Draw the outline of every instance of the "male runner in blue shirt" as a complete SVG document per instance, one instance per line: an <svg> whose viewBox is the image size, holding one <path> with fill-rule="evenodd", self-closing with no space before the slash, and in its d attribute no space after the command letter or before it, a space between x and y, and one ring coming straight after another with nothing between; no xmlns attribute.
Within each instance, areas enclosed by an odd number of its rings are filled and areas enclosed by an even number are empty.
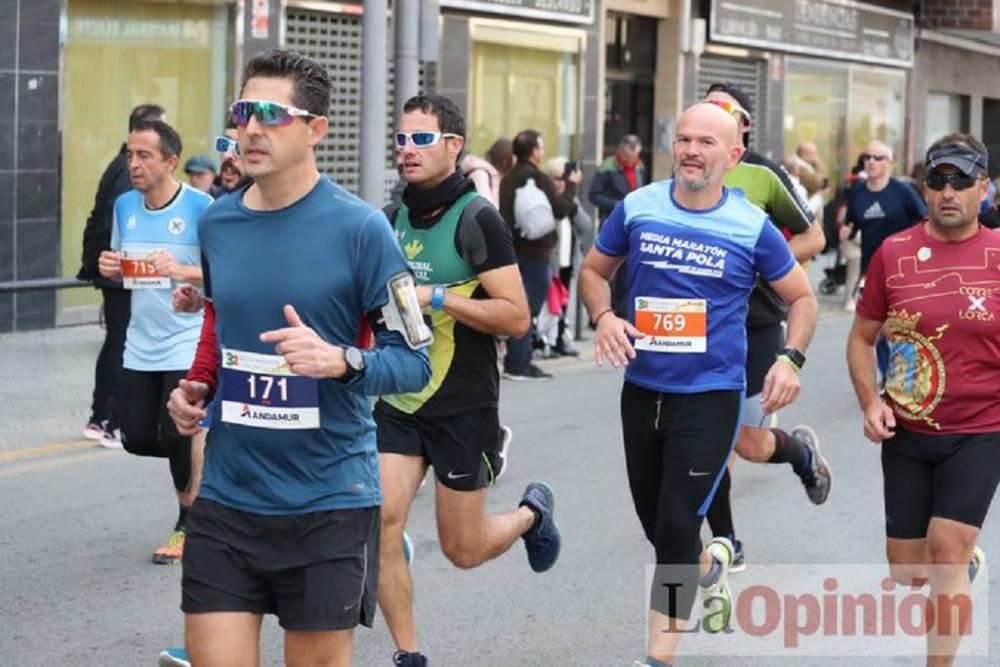
<svg viewBox="0 0 1000 667"><path fill-rule="evenodd" d="M736 191L724 187L725 173L737 164L744 151L733 116L713 103L698 103L680 116L673 147L675 179L654 183L629 194L606 221L581 271L581 293L596 326L595 361L626 367L621 406L627 473L635 507L646 536L655 548L657 568L652 589L647 656L638 666L663 667L672 661L696 596L696 585L703 590L702 620L706 631L718 632L727 626L733 602L725 579L734 555L732 543L720 536L703 549L699 530L732 450L738 430L745 386L746 324L749 297L759 273L789 306L788 346L766 375L763 392L764 408L770 412L792 402L800 392L797 373L814 330L817 306L805 273L796 263L787 243L765 214ZM629 319L621 319L612 311L608 281L627 258Z"/></svg>

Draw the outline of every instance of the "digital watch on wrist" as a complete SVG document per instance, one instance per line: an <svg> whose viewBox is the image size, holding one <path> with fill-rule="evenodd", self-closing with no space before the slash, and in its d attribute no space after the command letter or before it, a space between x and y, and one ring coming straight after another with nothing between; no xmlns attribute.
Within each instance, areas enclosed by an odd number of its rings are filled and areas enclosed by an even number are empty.
<svg viewBox="0 0 1000 667"><path fill-rule="evenodd" d="M778 358L784 357L788 361L795 367L797 371L801 370L804 366L806 359L805 355L800 351L794 348L784 348L777 355Z"/></svg>
<svg viewBox="0 0 1000 667"><path fill-rule="evenodd" d="M341 378L342 381L347 382L354 378L363 374L365 369L365 363L363 354L357 347L350 347L345 350L345 361L346 367L344 375Z"/></svg>

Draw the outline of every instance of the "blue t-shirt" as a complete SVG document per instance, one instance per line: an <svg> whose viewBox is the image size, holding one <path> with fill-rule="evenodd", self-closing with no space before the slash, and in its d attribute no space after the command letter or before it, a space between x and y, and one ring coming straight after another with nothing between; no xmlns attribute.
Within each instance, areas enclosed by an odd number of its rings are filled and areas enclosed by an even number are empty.
<svg viewBox="0 0 1000 667"><path fill-rule="evenodd" d="M845 221L853 225L861 232L861 272L865 273L872 256L885 239L916 224L927 216L926 206L917 193L910 185L891 177L886 186L882 190L875 192L869 190L865 184L859 184L850 191Z"/></svg>
<svg viewBox="0 0 1000 667"><path fill-rule="evenodd" d="M142 193L132 190L120 196L115 203L110 247L133 259L145 257L155 250L166 250L182 265L198 266L200 262L198 239L199 218L213 200L210 196L182 183L180 193L163 209L151 210L145 206ZM140 371L176 371L190 368L198 341L203 318L202 314L178 313L173 310L172 290L178 283L170 281L168 285L158 289L131 289L131 318L127 330L123 363L124 368Z"/></svg>
<svg viewBox="0 0 1000 667"><path fill-rule="evenodd" d="M276 366L260 365L260 355L276 355L275 345L258 340L262 332L288 327L282 306L291 304L305 323L331 344L347 347L355 344L363 316L387 304L387 280L409 269L387 220L381 212L322 176L308 194L283 210L253 211L243 205L246 188L217 201L203 216L200 232L207 296L212 299L223 366L205 458L200 496L239 510L258 514L283 515L376 506L382 502L373 422L368 396L419 391L431 377L427 354L409 349L398 332L376 332L377 349L365 352L365 373L346 382L292 376L279 359Z"/></svg>
<svg viewBox="0 0 1000 667"><path fill-rule="evenodd" d="M673 180L666 180L641 188L628 195L606 221L595 244L604 255L627 258L629 320L641 330L655 335L636 341L637 355L626 367L625 380L652 390L675 393L697 393L720 390L741 390L745 389L746 323L749 297L759 273L767 282L784 278L796 263L784 238L762 210L747 201L740 191L725 188L720 203L708 210L685 209L673 197Z"/></svg>

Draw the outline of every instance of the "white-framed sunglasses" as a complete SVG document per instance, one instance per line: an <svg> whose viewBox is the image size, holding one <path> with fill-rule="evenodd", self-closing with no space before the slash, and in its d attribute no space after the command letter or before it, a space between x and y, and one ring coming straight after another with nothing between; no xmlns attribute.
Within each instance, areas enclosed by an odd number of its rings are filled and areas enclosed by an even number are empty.
<svg viewBox="0 0 1000 667"><path fill-rule="evenodd" d="M435 145L443 138L458 138L462 135L451 133L445 133L430 131L424 131L404 132L400 131L395 134L395 143L398 148L404 148L408 141L412 141L415 147L420 148L427 148Z"/></svg>

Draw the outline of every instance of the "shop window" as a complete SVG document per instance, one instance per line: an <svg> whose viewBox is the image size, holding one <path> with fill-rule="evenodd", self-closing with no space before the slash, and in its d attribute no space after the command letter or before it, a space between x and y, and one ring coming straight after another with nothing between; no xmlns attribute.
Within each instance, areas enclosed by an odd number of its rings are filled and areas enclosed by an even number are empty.
<svg viewBox="0 0 1000 667"><path fill-rule="evenodd" d="M926 127L924 141L924 146L928 147L942 137L954 132L969 132L969 96L935 92L928 92L926 99Z"/></svg>
<svg viewBox="0 0 1000 667"><path fill-rule="evenodd" d="M657 20L651 18L619 14L609 13L606 20L605 32L606 66L609 70L621 70L652 75L655 70L656 52Z"/></svg>
<svg viewBox="0 0 1000 667"><path fill-rule="evenodd" d="M168 122L178 130L183 142L182 162L192 155L205 154L214 158L213 141L224 125L230 44L229 35L230 7L224 5L147 3L122 0L68 0L67 11L63 106L62 233L63 264L65 275L74 275L79 267L82 234L103 169L117 153L127 134L127 117L133 107L142 103L157 103L165 108ZM71 290L62 295L62 306L75 306L93 302L92 295L83 290ZM185 178L179 167L177 177Z"/></svg>

